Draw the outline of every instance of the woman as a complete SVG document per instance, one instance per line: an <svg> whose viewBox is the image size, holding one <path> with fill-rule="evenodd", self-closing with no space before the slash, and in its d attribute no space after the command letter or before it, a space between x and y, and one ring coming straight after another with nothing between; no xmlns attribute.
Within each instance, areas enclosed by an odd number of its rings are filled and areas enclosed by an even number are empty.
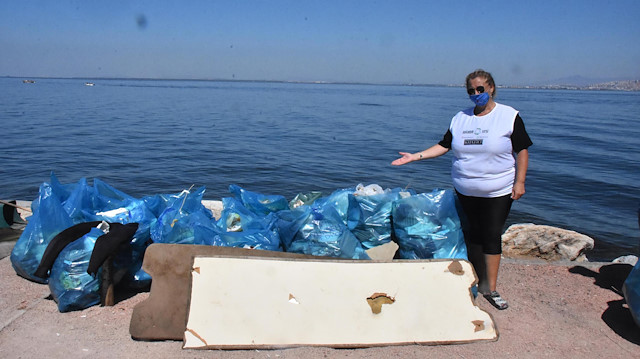
<svg viewBox="0 0 640 359"><path fill-rule="evenodd" d="M515 109L495 102L496 88L491 74L483 70L476 70L468 75L466 79L467 92L475 106L460 112L453 117L449 129L439 143L423 151L415 153L399 152L402 157L393 161L391 165L403 165L410 162L441 156L452 149L454 155L452 163L452 181L467 221L463 228L469 256L479 278L478 289L492 305L501 310L508 308L508 304L496 290L497 280L502 250L501 243L502 232L513 201L520 199L525 192L525 181L528 164L528 148L532 143L526 131L522 120Z"/></svg>

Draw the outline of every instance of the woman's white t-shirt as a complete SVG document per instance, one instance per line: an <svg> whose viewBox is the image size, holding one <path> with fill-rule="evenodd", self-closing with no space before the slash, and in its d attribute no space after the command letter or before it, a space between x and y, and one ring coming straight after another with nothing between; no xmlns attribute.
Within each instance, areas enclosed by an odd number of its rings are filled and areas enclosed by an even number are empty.
<svg viewBox="0 0 640 359"><path fill-rule="evenodd" d="M515 177L515 160L511 138L514 128L514 124L518 111L508 106L496 103L495 107L489 114L482 116L475 116L472 108L460 112L453 117L449 129L452 135L451 148L453 153L452 170L451 174L454 186L462 195L480 197L497 197L507 195L511 193Z"/></svg>

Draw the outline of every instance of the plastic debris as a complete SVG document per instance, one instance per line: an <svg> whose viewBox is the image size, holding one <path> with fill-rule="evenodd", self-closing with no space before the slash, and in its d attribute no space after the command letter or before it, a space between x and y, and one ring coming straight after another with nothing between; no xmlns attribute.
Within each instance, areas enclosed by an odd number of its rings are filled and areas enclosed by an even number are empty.
<svg viewBox="0 0 640 359"><path fill-rule="evenodd" d="M436 189L430 193L423 193L400 199L394 202L392 213L394 230L399 246L399 257L405 259L435 259L450 258L467 259L467 253L459 217L456 208L456 199L453 191Z"/></svg>
<svg viewBox="0 0 640 359"><path fill-rule="evenodd" d="M384 189L376 184L362 185L337 190L324 198L321 192L300 193L290 203L282 196L252 192L235 185L228 186L232 197L222 199L221 217L217 220L202 203L205 187L185 190L176 194L158 194L137 199L95 178L91 187L83 177L76 184L61 184L52 172L50 182L41 184L38 198L32 201L33 214L11 253L11 262L17 274L43 284L48 280L61 311L81 309L99 302L95 278L85 272L100 229L95 229L68 245L60 252L47 278L34 277L48 243L60 232L79 223L98 221L123 224L136 223L138 227L132 239L113 256L113 266L118 282L134 289L148 286L152 278L141 269L144 252L151 242L225 246L263 250L286 251L311 255L356 259L369 259L366 250L394 241L400 245L396 257L408 259L443 258L466 258L466 250L455 203L455 196L451 190L438 190L425 194L403 189Z"/></svg>

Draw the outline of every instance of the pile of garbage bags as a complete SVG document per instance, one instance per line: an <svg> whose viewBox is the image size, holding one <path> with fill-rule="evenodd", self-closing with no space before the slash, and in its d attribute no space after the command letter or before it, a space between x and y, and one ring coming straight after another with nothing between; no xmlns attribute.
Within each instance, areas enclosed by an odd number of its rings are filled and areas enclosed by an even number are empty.
<svg viewBox="0 0 640 359"><path fill-rule="evenodd" d="M17 274L32 281L48 284L61 312L84 309L100 302L99 287L100 263L108 256L112 257L115 283L133 289L147 288L152 278L141 268L145 250L152 243L192 244L237 247L353 259L369 259L366 250L393 241L400 246L395 258L406 259L468 258L452 190L437 189L428 194L401 189L382 189L378 184L337 190L326 197L319 192L301 193L289 202L281 195L269 195L252 192L235 185L228 187L232 196L222 199L223 208L218 219L202 203L205 187L187 190L174 194L159 194L137 199L95 178L91 186L84 178L74 184L62 184L52 172L50 182L41 183L38 196L32 203L33 214L11 253L11 262Z"/></svg>

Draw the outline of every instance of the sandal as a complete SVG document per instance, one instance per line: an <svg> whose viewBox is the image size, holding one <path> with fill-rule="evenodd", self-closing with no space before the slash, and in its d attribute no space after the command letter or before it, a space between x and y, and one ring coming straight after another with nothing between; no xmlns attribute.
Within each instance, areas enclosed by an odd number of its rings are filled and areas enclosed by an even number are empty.
<svg viewBox="0 0 640 359"><path fill-rule="evenodd" d="M500 310L503 310L508 308L508 304L506 300L503 299L497 291L491 291L490 293L484 294L484 297L495 307Z"/></svg>

